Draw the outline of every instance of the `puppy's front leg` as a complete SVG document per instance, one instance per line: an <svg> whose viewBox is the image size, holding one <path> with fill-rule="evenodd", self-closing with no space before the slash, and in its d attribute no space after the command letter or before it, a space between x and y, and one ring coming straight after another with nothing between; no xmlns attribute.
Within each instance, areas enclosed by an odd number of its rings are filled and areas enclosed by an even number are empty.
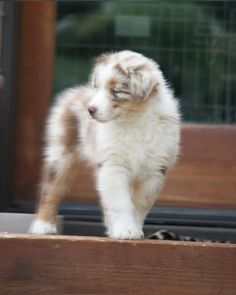
<svg viewBox="0 0 236 295"><path fill-rule="evenodd" d="M131 198L130 187L129 174L126 168L121 166L104 164L102 167L100 167L97 173L97 188L100 193L102 206L103 207L105 224L107 228L107 233L109 237L120 239L139 239L143 238L143 232L140 224L136 221L135 216L135 209Z"/></svg>

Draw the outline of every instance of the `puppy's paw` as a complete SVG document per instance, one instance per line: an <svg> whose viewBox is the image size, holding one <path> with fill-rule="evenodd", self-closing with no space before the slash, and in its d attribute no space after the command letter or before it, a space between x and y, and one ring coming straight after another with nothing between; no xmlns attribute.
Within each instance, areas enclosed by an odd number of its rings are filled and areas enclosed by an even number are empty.
<svg viewBox="0 0 236 295"><path fill-rule="evenodd" d="M37 219L33 221L29 229L29 233L32 234L47 235L53 234L57 234L57 231L56 224L52 222L42 221L44 220L42 220Z"/></svg>
<svg viewBox="0 0 236 295"><path fill-rule="evenodd" d="M116 226L109 235L112 238L119 239L132 240L136 240L143 239L144 237L143 231L139 229L134 226L122 225L118 226Z"/></svg>

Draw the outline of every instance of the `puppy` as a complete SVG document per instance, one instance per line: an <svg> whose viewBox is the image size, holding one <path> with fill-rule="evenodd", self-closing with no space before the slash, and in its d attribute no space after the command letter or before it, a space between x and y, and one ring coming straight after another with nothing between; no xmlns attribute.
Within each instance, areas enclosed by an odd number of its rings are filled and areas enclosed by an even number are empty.
<svg viewBox="0 0 236 295"><path fill-rule="evenodd" d="M167 170L175 163L179 151L180 131L180 117L178 103L167 84L159 67L154 61L138 53L130 51L122 51L115 53L105 54L97 58L88 86L68 89L59 96L56 103L52 108L48 119L46 131L46 142L40 202L36 217L29 231L34 234L56 234L55 220L60 202L68 192L76 169L80 169L80 162L85 161L94 168L97 189L99 193L104 216L104 220L108 237L120 239L143 239L143 224L146 216L160 192L164 182Z"/></svg>

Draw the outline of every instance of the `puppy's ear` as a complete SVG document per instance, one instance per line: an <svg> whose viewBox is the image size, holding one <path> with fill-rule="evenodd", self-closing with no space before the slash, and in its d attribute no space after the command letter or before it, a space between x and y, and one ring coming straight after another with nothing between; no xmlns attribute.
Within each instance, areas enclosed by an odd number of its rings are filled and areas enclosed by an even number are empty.
<svg viewBox="0 0 236 295"><path fill-rule="evenodd" d="M98 65L103 64L108 62L109 58L111 55L111 53L105 53L100 55L94 59L94 63L92 71L90 75L90 79L89 80L91 84L92 85L96 87L97 83L96 82L96 69Z"/></svg>
<svg viewBox="0 0 236 295"><path fill-rule="evenodd" d="M139 99L144 100L146 100L153 92L157 90L158 82L156 75L155 77L155 72L151 71L151 70L146 68L145 65L140 65L134 68L129 68L127 69L128 73L128 77L130 82L130 89L133 95Z"/></svg>
<svg viewBox="0 0 236 295"><path fill-rule="evenodd" d="M111 53L106 53L102 54L95 58L95 66L99 64L106 63L111 55Z"/></svg>
<svg viewBox="0 0 236 295"><path fill-rule="evenodd" d="M89 83L90 83L92 87L97 87L96 76L96 72L94 67L90 75L89 79Z"/></svg>

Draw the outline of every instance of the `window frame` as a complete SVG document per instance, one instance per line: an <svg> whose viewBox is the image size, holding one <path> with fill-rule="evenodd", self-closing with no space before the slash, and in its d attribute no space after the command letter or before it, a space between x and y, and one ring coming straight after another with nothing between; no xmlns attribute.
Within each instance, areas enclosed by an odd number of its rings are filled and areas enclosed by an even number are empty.
<svg viewBox="0 0 236 295"><path fill-rule="evenodd" d="M2 42L2 54L1 58L2 64L2 71L4 79L4 83L3 87L0 91L1 104L0 111L1 124L0 125L0 140L1 144L0 155L0 171L1 169L0 178L0 211L11 207L11 199L7 196L11 196L12 173L14 153L14 130L15 96L16 74L14 70L16 66L16 59L17 35L16 29L17 25L17 8L15 2L3 2L3 13Z"/></svg>

